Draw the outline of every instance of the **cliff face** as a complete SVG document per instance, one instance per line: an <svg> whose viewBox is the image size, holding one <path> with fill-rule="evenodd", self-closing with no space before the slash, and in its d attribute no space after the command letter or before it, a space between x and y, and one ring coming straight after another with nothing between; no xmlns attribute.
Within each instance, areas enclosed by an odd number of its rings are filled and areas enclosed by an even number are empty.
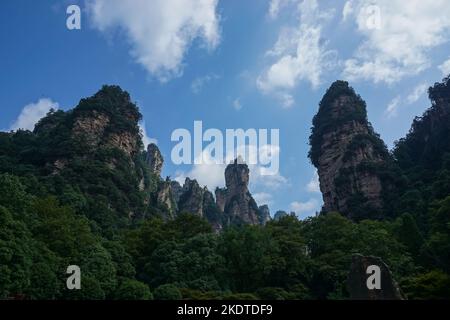
<svg viewBox="0 0 450 320"><path fill-rule="evenodd" d="M77 107L72 112L68 114L69 125L71 126L71 139L87 153L91 153L96 151L100 148L115 148L121 150L131 159L140 152L142 142L139 135L138 121L142 118L137 108L131 101L129 94L123 91L119 87L113 86L105 86L91 98L82 99Z"/></svg>
<svg viewBox="0 0 450 320"><path fill-rule="evenodd" d="M203 216L203 203L204 189L200 187L200 186L196 180L191 180L190 178L186 178L178 204L179 210L181 212L185 212L195 214L199 216Z"/></svg>
<svg viewBox="0 0 450 320"><path fill-rule="evenodd" d="M389 154L384 144L368 122L365 103L346 82L336 81L328 90L321 102L318 114L314 117L312 133L310 138L311 150L309 156L318 170L320 186L324 201L323 212L337 211L355 220L366 218L381 218L384 205L382 194L383 190L383 182L378 171L385 166L389 160Z"/></svg>
<svg viewBox="0 0 450 320"><path fill-rule="evenodd" d="M225 171L225 176L226 188L216 190L216 202L219 209L224 215L227 224L242 224L240 223L256 225L261 223L260 220L261 213L256 203L248 189L249 179L249 167L245 164L240 164L237 158L233 163L228 165ZM267 218L263 216L262 220L264 225Z"/></svg>
<svg viewBox="0 0 450 320"><path fill-rule="evenodd" d="M221 216L218 208L215 202L213 194L205 187L201 188L197 181L186 178L185 182L180 191L178 188L179 184L173 182L172 191L175 200L178 196L178 209L180 213L192 213L204 218L210 223L214 230L219 231L223 228L222 216Z"/></svg>
<svg viewBox="0 0 450 320"><path fill-rule="evenodd" d="M259 223L260 225L264 225L271 220L270 211L268 205L263 205L259 207L259 215L258 213Z"/></svg>
<svg viewBox="0 0 450 320"><path fill-rule="evenodd" d="M148 145L147 149L146 162L150 169L150 171L159 177L161 174L162 169L164 161L164 160L158 147L153 143L152 143Z"/></svg>
<svg viewBox="0 0 450 320"><path fill-rule="evenodd" d="M150 182L145 176L145 164L141 161L142 151L142 145L138 123L141 118L138 108L131 100L129 94L116 86L104 86L97 93L88 98L82 99L74 109L67 111L52 111L36 125L33 134L39 142L39 164L43 167L42 172L56 179L70 181L72 187L81 191L85 198L90 201L90 206L94 206L99 203L103 203L105 207L91 209L93 217L99 224L107 227L133 219L145 216L150 198L148 195ZM104 219L105 215L111 219Z"/></svg>
<svg viewBox="0 0 450 320"><path fill-rule="evenodd" d="M178 209L177 204L174 199L173 193L170 180L160 181L158 184L158 189L156 195L156 200L158 207L163 208L162 216L164 220L174 219Z"/></svg>

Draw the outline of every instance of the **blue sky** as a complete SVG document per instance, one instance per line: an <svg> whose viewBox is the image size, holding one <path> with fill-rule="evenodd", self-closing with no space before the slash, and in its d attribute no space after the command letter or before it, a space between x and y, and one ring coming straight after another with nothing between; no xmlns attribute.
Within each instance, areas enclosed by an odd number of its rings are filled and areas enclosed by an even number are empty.
<svg viewBox="0 0 450 320"><path fill-rule="evenodd" d="M252 177L251 190L260 205L268 202L273 214L277 210L295 210L302 219L320 209L321 201L314 170L307 158L308 140L312 118L325 91L334 80L346 79L367 102L370 121L389 146L406 134L414 117L420 115L430 104L426 95L426 88L450 73L450 3L446 0L370 0L333 1L329 0L266 0L245 1L231 0L133 0L45 1L3 1L0 16L0 98L2 102L0 128L8 130L20 127L31 128L40 116L52 106L66 110L76 106L80 98L92 95L104 84L117 84L129 92L140 108L145 120L146 134L156 140L166 160L163 175L177 177L192 176L211 188L224 184L221 166L216 169L174 165L170 160L170 153L175 143L170 141L171 133L178 128L193 130L194 120L202 120L204 128L231 129L280 129L280 174L271 178ZM81 30L68 30L66 26L66 9L71 3L81 6Z"/></svg>

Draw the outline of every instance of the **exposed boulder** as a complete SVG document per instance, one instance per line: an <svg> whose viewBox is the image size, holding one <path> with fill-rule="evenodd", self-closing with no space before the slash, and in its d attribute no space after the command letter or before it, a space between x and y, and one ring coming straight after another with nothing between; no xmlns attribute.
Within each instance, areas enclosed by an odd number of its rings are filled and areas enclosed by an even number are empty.
<svg viewBox="0 0 450 320"><path fill-rule="evenodd" d="M392 275L388 267L380 258L356 254L352 256L352 261L347 280L347 288L351 299L356 300L404 300L405 298L401 290ZM367 272L369 266L375 266L379 267L380 273L380 289L369 289L367 282L370 276Z"/></svg>

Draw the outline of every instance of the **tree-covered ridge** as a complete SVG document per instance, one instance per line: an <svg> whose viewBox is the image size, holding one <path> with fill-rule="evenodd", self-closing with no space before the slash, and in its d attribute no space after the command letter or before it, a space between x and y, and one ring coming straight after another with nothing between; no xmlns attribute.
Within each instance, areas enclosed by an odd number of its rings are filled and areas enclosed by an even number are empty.
<svg viewBox="0 0 450 320"><path fill-rule="evenodd" d="M149 209L146 204L155 179L150 173L144 162L144 155L141 151L142 144L138 126L138 122L141 118L138 108L130 100L129 94L116 86L105 86L91 98L82 99L77 107L69 111L50 111L48 115L39 121L33 132L21 131L0 134L0 171L20 175L31 175L40 188L58 197L60 203L75 208L97 223L103 232L130 224L130 217L136 217L148 214Z"/></svg>
<svg viewBox="0 0 450 320"><path fill-rule="evenodd" d="M287 215L263 225L227 226L217 233L207 220L187 211L172 217L167 208L155 203L156 193L163 184L149 169L137 127L140 114L127 93L115 86L107 86L91 98L85 99L71 112L53 111L40 121L33 132L21 131L0 134L0 299L345 299L350 296L345 285L352 255L356 253L381 257L389 266L407 297L413 299L450 298L450 192L446 188L449 177L450 162L441 149L442 165L433 173L437 178L431 181L416 175L423 169L409 170L397 159L403 175L415 184L390 195L400 204L386 220L378 221L363 219L358 224L335 212L301 221ZM66 287L66 267L73 264L80 266L82 273L82 290L69 291ZM344 83L338 83L335 93L330 92L327 99L333 100L341 90L353 91ZM363 135L360 140L352 142L348 152L372 141ZM80 133L91 132L96 139L78 139ZM360 99L356 97L358 110L364 111ZM218 213L212 208L208 212L215 217ZM354 121L363 121L358 112Z"/></svg>
<svg viewBox="0 0 450 320"><path fill-rule="evenodd" d="M393 151L396 162L406 177L406 187L401 189L396 195L397 201L394 211L398 213L405 212L412 214L425 234L433 233L433 229L429 212L430 208L445 202L450 193L450 78L446 77L442 82L437 83L429 89L429 95L432 105L422 116L415 119L407 136L397 142ZM442 226L445 226L446 219L442 216Z"/></svg>

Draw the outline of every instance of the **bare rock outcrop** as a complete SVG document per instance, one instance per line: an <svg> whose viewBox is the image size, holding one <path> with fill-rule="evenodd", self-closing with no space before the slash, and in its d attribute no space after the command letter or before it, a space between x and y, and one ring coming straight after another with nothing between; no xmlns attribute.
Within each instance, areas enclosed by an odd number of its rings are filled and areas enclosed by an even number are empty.
<svg viewBox="0 0 450 320"><path fill-rule="evenodd" d="M259 223L260 225L264 225L271 220L270 211L268 205L263 205L259 207L259 214L258 212Z"/></svg>
<svg viewBox="0 0 450 320"><path fill-rule="evenodd" d="M228 165L225 171L225 176L226 188L222 189L216 189L216 202L220 211L224 213L225 219L227 224L250 224L255 225L260 224L259 215L259 209L248 189L249 179L249 169L247 165L242 163L237 158L234 162Z"/></svg>
<svg viewBox="0 0 450 320"><path fill-rule="evenodd" d="M358 254L352 255L352 261L347 280L347 289L350 295L350 298L354 300L405 300L405 297L395 280L394 280L391 272L386 264L379 257L363 256ZM373 266L378 267L380 272L379 277L379 288L369 288L367 282L371 274L368 274L368 267Z"/></svg>
<svg viewBox="0 0 450 320"><path fill-rule="evenodd" d="M387 148L368 122L365 102L349 87L347 82L336 81L328 90L321 102L318 114L314 117L312 133L310 138L311 150L309 156L318 170L320 186L324 201L323 212L337 211L354 220L358 220L366 218L382 218L384 206L383 194L384 183L379 172L384 168L389 161L389 154Z"/></svg>
<svg viewBox="0 0 450 320"><path fill-rule="evenodd" d="M152 143L147 146L146 162L149 167L151 172L157 176L159 177L161 174L162 169L164 161L164 160L160 151L156 144Z"/></svg>
<svg viewBox="0 0 450 320"><path fill-rule="evenodd" d="M219 231L223 228L222 216L216 204L213 194L205 187L201 188L196 180L191 180L190 178L186 178L185 182L181 190L177 190L179 184L174 183L172 187L172 194L179 192L179 195L175 195L174 198L178 198L178 209L179 213L189 213L197 215L206 219L210 223L214 230Z"/></svg>
<svg viewBox="0 0 450 320"><path fill-rule="evenodd" d="M178 203L183 192L183 188L182 187L178 181L171 181L170 183L171 185L172 195L175 202L176 203Z"/></svg>
<svg viewBox="0 0 450 320"><path fill-rule="evenodd" d="M165 213L163 218L168 219L173 219L177 211L177 204L174 200L173 194L171 186L171 181L167 179L167 180L159 182L156 196L157 204L160 208L163 208Z"/></svg>
<svg viewBox="0 0 450 320"><path fill-rule="evenodd" d="M191 180L190 178L186 178L178 204L179 210L181 213L184 212L194 214L199 216L203 216L203 201L204 189L200 187L200 186L196 180Z"/></svg>
<svg viewBox="0 0 450 320"><path fill-rule="evenodd" d="M70 112L67 117L71 131L70 135L74 143L77 147L77 151L81 151L88 155L95 153L100 149L109 149L114 148L120 150L131 159L135 157L140 151L140 140L138 122L141 116L137 108L131 101L129 94L125 92L116 86L105 86L93 96L80 101L79 105Z"/></svg>

